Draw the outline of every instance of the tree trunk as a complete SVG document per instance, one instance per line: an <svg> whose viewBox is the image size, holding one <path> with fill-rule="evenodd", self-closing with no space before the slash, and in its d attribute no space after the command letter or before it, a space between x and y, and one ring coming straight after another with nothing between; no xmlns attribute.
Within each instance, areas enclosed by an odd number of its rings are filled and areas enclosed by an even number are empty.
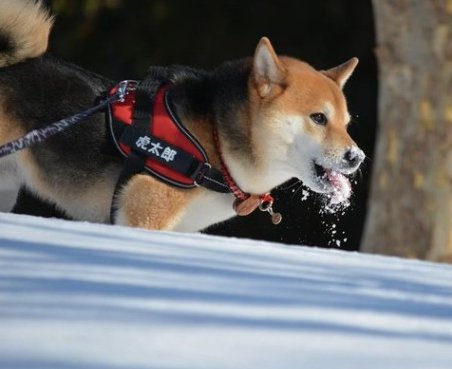
<svg viewBox="0 0 452 369"><path fill-rule="evenodd" d="M372 185L365 231L361 249L366 252L382 253L441 261L452 261L452 0L373 0L377 38L377 56L379 64L379 129L373 171Z"/></svg>

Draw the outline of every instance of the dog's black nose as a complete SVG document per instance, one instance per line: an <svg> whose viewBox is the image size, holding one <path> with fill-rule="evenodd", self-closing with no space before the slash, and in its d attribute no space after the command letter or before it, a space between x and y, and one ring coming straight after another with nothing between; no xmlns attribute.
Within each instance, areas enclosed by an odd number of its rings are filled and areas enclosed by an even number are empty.
<svg viewBox="0 0 452 369"><path fill-rule="evenodd" d="M351 168L359 166L364 159L365 155L363 151L356 147L350 147L345 153L343 159L346 164Z"/></svg>

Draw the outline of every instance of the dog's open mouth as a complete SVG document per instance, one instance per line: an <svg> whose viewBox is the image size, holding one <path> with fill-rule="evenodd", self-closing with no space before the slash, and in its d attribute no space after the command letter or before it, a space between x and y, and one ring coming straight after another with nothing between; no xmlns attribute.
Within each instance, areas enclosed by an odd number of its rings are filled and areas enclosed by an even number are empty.
<svg viewBox="0 0 452 369"><path fill-rule="evenodd" d="M323 190L330 195L330 204L337 204L342 203L348 200L351 195L352 191L350 180L342 173L333 169L328 169L314 162L315 175L318 183Z"/></svg>

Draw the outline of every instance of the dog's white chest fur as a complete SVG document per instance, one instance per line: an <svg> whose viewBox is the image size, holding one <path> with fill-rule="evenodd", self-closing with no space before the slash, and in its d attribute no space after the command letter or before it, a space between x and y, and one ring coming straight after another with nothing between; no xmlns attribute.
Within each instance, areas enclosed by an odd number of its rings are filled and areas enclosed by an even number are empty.
<svg viewBox="0 0 452 369"><path fill-rule="evenodd" d="M210 225L226 220L236 215L232 207L234 196L231 194L221 194L209 191L205 191L202 195L193 200L184 212L180 220L173 229L174 231L187 232L195 232L203 229Z"/></svg>

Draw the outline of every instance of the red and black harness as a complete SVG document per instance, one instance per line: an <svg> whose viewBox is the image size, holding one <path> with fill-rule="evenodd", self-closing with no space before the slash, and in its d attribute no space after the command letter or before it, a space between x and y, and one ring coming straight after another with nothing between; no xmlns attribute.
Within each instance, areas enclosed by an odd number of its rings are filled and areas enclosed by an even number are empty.
<svg viewBox="0 0 452 369"><path fill-rule="evenodd" d="M127 159L136 156L143 160L142 170L163 181L174 186L186 189L201 186L217 192L230 193L230 188L224 180L222 173L210 165L206 153L201 145L179 120L171 103L169 95L169 85L164 85L157 88L155 82L146 80L139 83L135 81L127 81L127 95L121 100L110 104L109 127L113 141L117 149ZM118 85L111 90L110 94L117 93Z"/></svg>

